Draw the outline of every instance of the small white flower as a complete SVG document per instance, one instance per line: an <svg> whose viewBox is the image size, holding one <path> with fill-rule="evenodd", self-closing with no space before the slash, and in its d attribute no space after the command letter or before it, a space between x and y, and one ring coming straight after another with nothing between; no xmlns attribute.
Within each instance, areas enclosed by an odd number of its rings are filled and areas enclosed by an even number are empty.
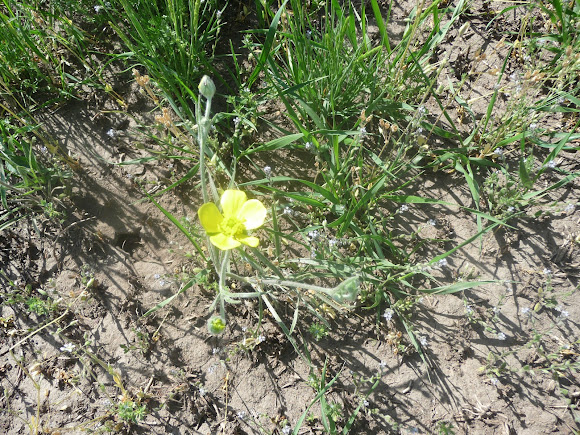
<svg viewBox="0 0 580 435"><path fill-rule="evenodd" d="M428 345L428 340L426 336L422 336L418 337L420 343L422 347L427 347Z"/></svg>
<svg viewBox="0 0 580 435"><path fill-rule="evenodd" d="M567 205L564 210L566 212L573 212L575 209L575 205L570 203L570 204Z"/></svg>
<svg viewBox="0 0 580 435"><path fill-rule="evenodd" d="M538 128L537 123L532 123L529 125L529 129L531 132L535 132L537 129Z"/></svg>
<svg viewBox="0 0 580 435"><path fill-rule="evenodd" d="M213 365L209 367L207 371L209 375L210 374L212 374L216 371L216 367L217 366Z"/></svg>
<svg viewBox="0 0 580 435"><path fill-rule="evenodd" d="M314 230L309 232L308 233L308 237L311 241L315 241L316 240L320 237L320 233L316 230Z"/></svg>
<svg viewBox="0 0 580 435"><path fill-rule="evenodd" d="M155 273L157 274L154 274L153 278L156 280L160 279L161 275L159 273Z"/></svg>
<svg viewBox="0 0 580 435"><path fill-rule="evenodd" d="M521 314L526 315L531 315L531 309L528 307L522 307L521 310Z"/></svg>
<svg viewBox="0 0 580 435"><path fill-rule="evenodd" d="M246 412L244 411L240 411L237 413L237 417L241 420L245 420L246 416Z"/></svg>
<svg viewBox="0 0 580 435"><path fill-rule="evenodd" d="M400 212L404 212L408 211L409 208L407 204L403 204L403 206L402 204L399 210Z"/></svg>
<svg viewBox="0 0 580 435"><path fill-rule="evenodd" d="M494 377L495 378L491 378L490 381L492 385L497 386L499 384L499 380L498 379Z"/></svg>
<svg viewBox="0 0 580 435"><path fill-rule="evenodd" d="M218 348L213 348L212 350L212 354L215 355L220 353L220 349Z"/></svg>
<svg viewBox="0 0 580 435"><path fill-rule="evenodd" d="M289 435L292 431L292 429L290 425L286 424L282 430L282 433L285 435Z"/></svg>
<svg viewBox="0 0 580 435"><path fill-rule="evenodd" d="M546 275L550 275L552 274L552 270L549 268L544 268L543 273Z"/></svg>
<svg viewBox="0 0 580 435"><path fill-rule="evenodd" d="M98 13L104 8L100 5L95 5L94 8L95 12Z"/></svg>
<svg viewBox="0 0 580 435"><path fill-rule="evenodd" d="M283 211L283 214L286 215L292 215L293 213L293 211L291 207L287 206L286 206Z"/></svg>
<svg viewBox="0 0 580 435"><path fill-rule="evenodd" d="M561 318L565 318L569 317L569 312L566 310L561 310L560 315Z"/></svg>
<svg viewBox="0 0 580 435"><path fill-rule="evenodd" d="M386 309L383 315L386 321L390 321L392 318L394 314L394 312L392 309L388 308L389 309Z"/></svg>
<svg viewBox="0 0 580 435"><path fill-rule="evenodd" d="M473 315L474 311L472 307L470 305L466 305L465 307L465 311L468 316L469 316Z"/></svg>
<svg viewBox="0 0 580 435"><path fill-rule="evenodd" d="M308 151L312 152L314 150L314 146L312 142L307 142L305 145L305 149Z"/></svg>
<svg viewBox="0 0 580 435"><path fill-rule="evenodd" d="M270 178L272 172L272 168L269 166L265 166L263 169L263 171L266 176L266 177Z"/></svg>
<svg viewBox="0 0 580 435"><path fill-rule="evenodd" d="M241 121L239 117L235 117L233 120L233 121L236 127L237 125L238 127L238 125L240 122Z"/></svg>
<svg viewBox="0 0 580 435"><path fill-rule="evenodd" d="M363 406L366 407L370 406L369 405L369 404L368 400L364 400L363 402Z"/></svg>
<svg viewBox="0 0 580 435"><path fill-rule="evenodd" d="M417 110L420 115L422 116L426 114L426 108L423 106L419 106Z"/></svg>
<svg viewBox="0 0 580 435"><path fill-rule="evenodd" d="M387 365L386 361L382 360L381 360L379 364L379 366L381 369L386 367Z"/></svg>
<svg viewBox="0 0 580 435"><path fill-rule="evenodd" d="M365 127L361 127L360 132L361 138L363 138L367 135L367 131Z"/></svg>
<svg viewBox="0 0 580 435"><path fill-rule="evenodd" d="M76 346L72 343L67 343L59 349L62 352L66 352L71 353L75 350Z"/></svg>
<svg viewBox="0 0 580 435"><path fill-rule="evenodd" d="M339 242L338 241L336 238L333 238L328 241L330 249L333 249L337 247Z"/></svg>
<svg viewBox="0 0 580 435"><path fill-rule="evenodd" d="M501 156L504 154L504 150L500 147L498 148L496 148L494 152L495 152L496 155Z"/></svg>
<svg viewBox="0 0 580 435"><path fill-rule="evenodd" d="M509 206L507 210L509 213L513 213L515 211L515 207L513 206L510 206L510 208Z"/></svg>
<svg viewBox="0 0 580 435"><path fill-rule="evenodd" d="M259 335L256 339L256 344L259 344L265 341L266 339L267 338L263 335Z"/></svg>
<svg viewBox="0 0 580 435"><path fill-rule="evenodd" d="M507 339L505 338L507 338L505 333L501 332L500 332L498 333L497 334L497 339L503 341Z"/></svg>
<svg viewBox="0 0 580 435"><path fill-rule="evenodd" d="M547 164L546 166L549 168L553 169L554 168L557 166L555 161L554 160L550 160Z"/></svg>
<svg viewBox="0 0 580 435"><path fill-rule="evenodd" d="M432 226L436 226L437 224L436 220L434 219L429 219L428 224Z"/></svg>
<svg viewBox="0 0 580 435"><path fill-rule="evenodd" d="M110 137L112 139L116 137L117 135L117 131L112 128L106 132L106 135Z"/></svg>
<svg viewBox="0 0 580 435"><path fill-rule="evenodd" d="M206 395L207 391L203 387L199 387L199 393L201 397L202 395L202 397Z"/></svg>
<svg viewBox="0 0 580 435"><path fill-rule="evenodd" d="M47 154L48 152L48 148L45 146L41 146L40 150L43 154Z"/></svg>
<svg viewBox="0 0 580 435"><path fill-rule="evenodd" d="M439 267L443 268L447 266L448 264L448 263L447 259L443 258L444 259L440 259L438 262Z"/></svg>
<svg viewBox="0 0 580 435"><path fill-rule="evenodd" d="M217 18L219 19L221 17L222 13L222 11L218 10L216 13Z"/></svg>

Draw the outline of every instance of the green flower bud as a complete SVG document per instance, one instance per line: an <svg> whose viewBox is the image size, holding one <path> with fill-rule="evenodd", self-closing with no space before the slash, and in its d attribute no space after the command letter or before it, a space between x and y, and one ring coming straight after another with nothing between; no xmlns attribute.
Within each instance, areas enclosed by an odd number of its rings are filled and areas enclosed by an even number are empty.
<svg viewBox="0 0 580 435"><path fill-rule="evenodd" d="M200 92L205 98L210 99L215 95L216 90L215 85L211 78L209 76L205 75L204 75L201 80L199 84L198 88Z"/></svg>
<svg viewBox="0 0 580 435"><path fill-rule="evenodd" d="M331 297L335 300L340 303L347 302L354 302L357 298L359 287L359 280L358 275L347 279L333 289L332 292Z"/></svg>
<svg viewBox="0 0 580 435"><path fill-rule="evenodd" d="M207 323L208 329L210 333L216 335L220 334L225 330L226 324L225 319L219 316L212 316L208 321Z"/></svg>

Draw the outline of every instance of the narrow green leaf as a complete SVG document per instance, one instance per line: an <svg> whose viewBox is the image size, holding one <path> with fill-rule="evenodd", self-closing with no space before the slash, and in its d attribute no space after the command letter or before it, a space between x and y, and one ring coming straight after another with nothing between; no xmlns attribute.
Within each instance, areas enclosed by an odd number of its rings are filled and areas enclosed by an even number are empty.
<svg viewBox="0 0 580 435"><path fill-rule="evenodd" d="M292 435L298 435L299 431L310 410L312 406L321 400L324 396L328 390L338 379L342 371L339 371L332 380L328 383L319 391L315 397L311 402L297 421L294 429Z"/></svg>
<svg viewBox="0 0 580 435"><path fill-rule="evenodd" d="M374 186L364 194L362 198L351 207L346 215L341 227L337 234L339 237L343 235L350 224L355 215L357 211L363 207L367 206L371 199L377 197L377 192L381 189L384 184L386 180L386 174L383 174L379 180L375 182Z"/></svg>
<svg viewBox="0 0 580 435"><path fill-rule="evenodd" d="M277 31L278 23L288 1L289 0L285 0L274 17L271 23L264 43L262 46L262 52L255 68L248 80L248 86L252 85L258 77L259 74L265 65L270 55L270 51L272 47Z"/></svg>
<svg viewBox="0 0 580 435"><path fill-rule="evenodd" d="M388 34L386 30L386 25L381 13L381 10L378 4L377 0L371 0L371 5L377 26L379 28L379 32L381 36L381 45L382 43L390 54L391 49L390 47Z"/></svg>
<svg viewBox="0 0 580 435"><path fill-rule="evenodd" d="M277 150L283 148L292 143L304 137L304 133L296 133L272 140L262 145L248 149L240 154L241 157L249 155L255 153L265 151L272 151Z"/></svg>
<svg viewBox="0 0 580 435"><path fill-rule="evenodd" d="M530 177L530 175L523 157L520 158L519 167L519 173L520 179L523 185L528 189L532 189L534 184Z"/></svg>
<svg viewBox="0 0 580 435"><path fill-rule="evenodd" d="M450 294L473 288L483 285L497 283L497 280L488 280L484 281L458 282L447 286L443 286L429 289L418 289L421 293L442 295L445 294Z"/></svg>

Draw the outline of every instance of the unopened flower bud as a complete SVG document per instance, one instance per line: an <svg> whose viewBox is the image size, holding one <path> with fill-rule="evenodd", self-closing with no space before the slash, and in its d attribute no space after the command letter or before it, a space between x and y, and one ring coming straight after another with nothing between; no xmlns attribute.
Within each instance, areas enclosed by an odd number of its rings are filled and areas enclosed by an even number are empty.
<svg viewBox="0 0 580 435"><path fill-rule="evenodd" d="M360 284L358 276L353 277L349 278L344 281L332 290L331 297L336 301L340 303L347 302L354 302L357 297L359 289L359 284Z"/></svg>
<svg viewBox="0 0 580 435"><path fill-rule="evenodd" d="M210 333L216 335L220 334L225 330L226 324L225 320L222 317L218 316L214 316L209 319L207 323L208 329Z"/></svg>
<svg viewBox="0 0 580 435"><path fill-rule="evenodd" d="M214 83L210 77L206 75L204 75L201 80L199 84L198 88L201 94L208 99L212 99L215 94L216 89Z"/></svg>

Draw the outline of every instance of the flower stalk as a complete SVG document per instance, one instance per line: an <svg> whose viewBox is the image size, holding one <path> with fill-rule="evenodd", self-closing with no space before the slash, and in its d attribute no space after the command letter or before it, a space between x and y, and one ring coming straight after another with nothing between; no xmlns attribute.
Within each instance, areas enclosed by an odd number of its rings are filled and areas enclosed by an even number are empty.
<svg viewBox="0 0 580 435"><path fill-rule="evenodd" d="M308 290L324 294L338 302L355 301L358 294L359 280L357 276L351 277L345 280L333 288L328 288L305 283L272 278L268 279L245 277L229 272L226 273L228 278L234 279L248 284L261 286L266 285L285 287Z"/></svg>
<svg viewBox="0 0 580 435"><path fill-rule="evenodd" d="M203 202L206 203L209 201L205 163L206 147L206 143L211 125L211 121L210 116L212 99L215 92L215 86L208 76L204 76L199 86L200 94L196 107L196 115L198 122L198 141L200 149L200 177L202 192ZM202 94L206 99L205 112L201 117L201 98ZM213 86L213 92L210 91Z"/></svg>

